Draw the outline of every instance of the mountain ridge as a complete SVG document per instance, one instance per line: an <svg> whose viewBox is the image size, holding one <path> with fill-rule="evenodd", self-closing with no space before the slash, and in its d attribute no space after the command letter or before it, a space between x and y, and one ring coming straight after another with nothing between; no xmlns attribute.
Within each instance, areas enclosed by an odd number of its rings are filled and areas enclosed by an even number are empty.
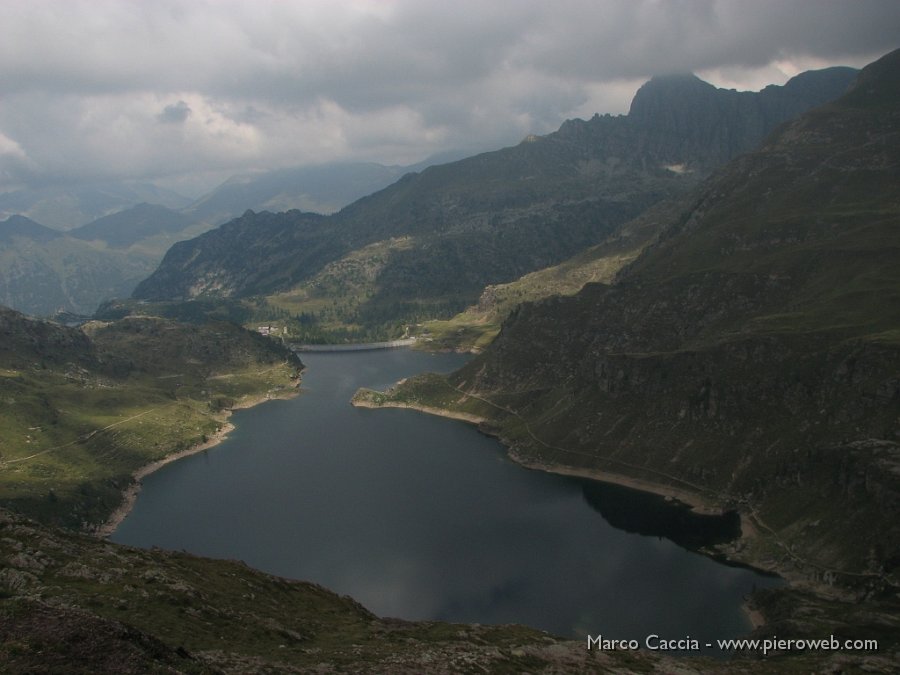
<svg viewBox="0 0 900 675"><path fill-rule="evenodd" d="M63 231L74 228L141 202L152 202L171 208L181 208L191 203L188 198L173 191L164 189L148 183L106 182L67 186L48 186L0 193L0 216L21 215L31 218L52 228Z"/></svg>
<svg viewBox="0 0 900 675"><path fill-rule="evenodd" d="M11 242L13 238L19 237L33 241L46 242L62 236L60 232L45 226L25 216L17 215L12 215L5 220L0 222L0 242Z"/></svg>
<svg viewBox="0 0 900 675"><path fill-rule="evenodd" d="M130 208L108 215L68 231L69 236L86 241L99 240L113 248L124 249L145 239L162 234L177 234L196 222L179 211L155 204L142 202Z"/></svg>
<svg viewBox="0 0 900 675"><path fill-rule="evenodd" d="M298 207L331 212L358 198L383 187L410 170L421 169L459 154L453 152L409 166L388 166L372 163L344 163L288 168L235 176L195 201L149 186L131 186L127 183L69 188L62 187L18 191L0 195L0 207L45 214L55 226L37 235L38 227L19 227L14 241L10 225L0 234L0 244L19 271L15 277L0 281L0 301L31 315L53 315L59 310L88 316L103 302L130 295L137 283L153 271L174 242L192 238L251 209L281 210Z"/></svg>
<svg viewBox="0 0 900 675"><path fill-rule="evenodd" d="M424 315L449 316L475 301L485 285L510 281L532 271L557 263L594 244L652 204L681 193L697 183L711 162L702 146L692 146L697 159L672 152L680 143L664 130L657 136L624 117L595 117L588 121L568 121L556 132L506 148L406 175L391 186L361 199L313 226L304 213L260 214L267 232L279 231L277 246L237 233L255 226L253 217L173 247L156 272L139 285L132 297L147 300L185 299L207 295L237 298L288 290L311 277L330 262L364 246L398 237L413 237L412 245L392 252L366 297L347 311L347 321L366 325L417 320ZM240 260L216 262L210 250L244 246ZM839 69L831 74L835 96L847 87L850 72ZM277 278L265 279L259 272L267 263L277 270Z"/></svg>
<svg viewBox="0 0 900 675"><path fill-rule="evenodd" d="M126 251L108 251L103 246L76 239L68 233L46 227L23 216L11 216L0 224L0 303L37 315L51 315L61 310L88 315L95 310L100 300L128 293L153 266L146 256Z"/></svg>

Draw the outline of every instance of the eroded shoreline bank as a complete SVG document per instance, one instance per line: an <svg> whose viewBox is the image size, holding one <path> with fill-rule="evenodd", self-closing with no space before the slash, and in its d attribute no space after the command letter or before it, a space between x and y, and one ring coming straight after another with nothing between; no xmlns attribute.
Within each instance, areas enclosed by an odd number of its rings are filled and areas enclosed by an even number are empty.
<svg viewBox="0 0 900 675"><path fill-rule="evenodd" d="M142 487L142 480L162 467L179 460L205 451L216 446L226 439L235 426L228 420L235 410L250 408L270 400L293 398L299 394L299 384L295 387L278 391L275 395L271 392L254 396L247 396L215 417L221 426L207 440L144 465L133 472L131 483L123 490L120 503L105 522L92 529L89 533L98 538L105 539L112 535L133 509Z"/></svg>

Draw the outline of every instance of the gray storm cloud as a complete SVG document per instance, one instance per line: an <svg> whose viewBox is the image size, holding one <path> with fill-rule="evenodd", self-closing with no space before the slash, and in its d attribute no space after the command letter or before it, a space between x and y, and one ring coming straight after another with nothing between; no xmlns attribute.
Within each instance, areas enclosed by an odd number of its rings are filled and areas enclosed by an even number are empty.
<svg viewBox="0 0 900 675"><path fill-rule="evenodd" d="M632 93L644 79L662 72L697 71L725 86L754 89L805 69L841 63L859 66L898 46L900 4L894 0L720 0L520 1L447 3L412 0L376 2L218 2L99 0L15 1L0 2L0 182L62 180L68 175L149 179L353 159L393 162L416 161L433 152L456 147L499 147L530 133L547 133L568 117L625 111Z"/></svg>
<svg viewBox="0 0 900 675"><path fill-rule="evenodd" d="M186 102L180 100L176 103L168 105L157 115L157 119L161 122L171 124L177 124L182 123L187 120L191 113L191 109Z"/></svg>

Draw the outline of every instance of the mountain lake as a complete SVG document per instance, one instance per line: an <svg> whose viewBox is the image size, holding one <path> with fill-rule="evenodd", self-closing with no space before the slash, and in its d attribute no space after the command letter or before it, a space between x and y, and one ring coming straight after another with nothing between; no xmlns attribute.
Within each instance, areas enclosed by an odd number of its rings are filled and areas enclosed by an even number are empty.
<svg viewBox="0 0 900 675"><path fill-rule="evenodd" d="M716 531L737 525L725 517L713 523L662 497L618 486L524 469L506 458L504 447L469 424L404 409L354 409L349 401L359 386L383 389L402 378L425 371L449 372L463 365L470 356L388 349L376 351L301 354L306 367L300 396L236 411L231 420L237 428L218 446L167 465L146 478L133 510L109 539L138 547L156 546L219 558L238 559L271 574L316 582L340 594L348 594L378 615L408 619L483 623L521 623L579 640L591 635L641 641L651 633L669 639L691 637L704 642L746 634L751 627L741 602L752 589L781 584L777 578L721 563L678 545L699 543Z"/></svg>

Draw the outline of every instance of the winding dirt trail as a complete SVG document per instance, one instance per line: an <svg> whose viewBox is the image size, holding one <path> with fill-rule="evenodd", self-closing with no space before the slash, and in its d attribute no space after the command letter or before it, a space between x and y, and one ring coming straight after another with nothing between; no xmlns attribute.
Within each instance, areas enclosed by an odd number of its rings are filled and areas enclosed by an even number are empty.
<svg viewBox="0 0 900 675"><path fill-rule="evenodd" d="M166 409L177 404L173 403L163 406L150 409L103 427L91 431L67 443L55 446L25 457L0 461L0 469L4 468L9 465L21 463L76 444L85 442L98 434L123 424L151 413Z"/></svg>

